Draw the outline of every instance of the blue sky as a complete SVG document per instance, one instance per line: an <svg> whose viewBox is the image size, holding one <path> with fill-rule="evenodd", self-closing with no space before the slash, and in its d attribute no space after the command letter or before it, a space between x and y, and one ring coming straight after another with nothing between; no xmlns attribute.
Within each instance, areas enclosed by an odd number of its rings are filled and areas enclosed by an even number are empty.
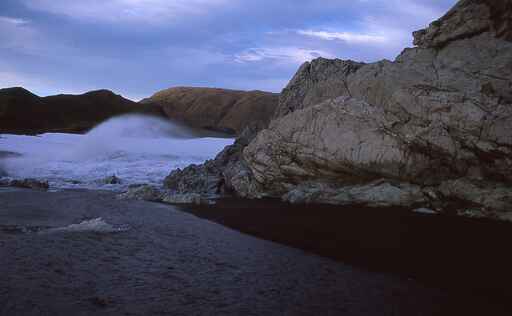
<svg viewBox="0 0 512 316"><path fill-rule="evenodd" d="M369 62L385 58L392 60L403 48L412 46L412 31L422 28L448 10L456 0L192 0L0 0L0 87L23 86L40 95L63 93L80 93L90 90L104 88L112 90L134 100L149 96L158 90L174 86L200 86L250 90L256 89L279 92L303 62L318 57L350 59Z"/></svg>

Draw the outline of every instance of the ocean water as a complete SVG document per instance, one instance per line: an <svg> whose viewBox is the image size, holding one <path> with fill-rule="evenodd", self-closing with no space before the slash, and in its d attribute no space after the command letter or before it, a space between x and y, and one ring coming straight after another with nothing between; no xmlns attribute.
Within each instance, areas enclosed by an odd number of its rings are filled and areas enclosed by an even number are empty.
<svg viewBox="0 0 512 316"><path fill-rule="evenodd" d="M20 155L9 155L0 160L0 167L12 178L32 178L48 180L52 188L72 188L105 189L119 191L126 189L127 185L144 183L156 185L161 185L163 180L171 170L185 167L191 164L198 164L212 158L226 146L233 143L233 138L196 137L194 131L161 119L151 117L130 115L113 118L99 125L84 135L57 133L50 133L33 136L25 136L5 134L0 135L0 152L11 152ZM103 179L113 175L121 179L121 184L105 184Z"/></svg>

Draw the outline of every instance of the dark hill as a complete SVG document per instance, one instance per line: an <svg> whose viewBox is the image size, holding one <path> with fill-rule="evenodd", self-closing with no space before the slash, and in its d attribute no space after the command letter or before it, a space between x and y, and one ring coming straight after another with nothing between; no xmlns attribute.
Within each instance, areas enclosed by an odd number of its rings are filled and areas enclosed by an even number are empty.
<svg viewBox="0 0 512 316"><path fill-rule="evenodd" d="M119 115L131 113L137 113L150 114L162 116L161 110L155 106L148 104L140 104L124 98L108 90L91 91L81 95L59 95L44 97L40 97L23 88L17 87L13 88L0 89L0 133L34 134L48 132L67 132L76 133L85 132L106 119Z"/></svg>

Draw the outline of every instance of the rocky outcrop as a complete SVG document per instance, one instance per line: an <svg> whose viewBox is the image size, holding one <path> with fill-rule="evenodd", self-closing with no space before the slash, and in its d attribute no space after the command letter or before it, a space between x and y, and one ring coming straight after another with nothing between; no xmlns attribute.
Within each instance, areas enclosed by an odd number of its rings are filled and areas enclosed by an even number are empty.
<svg viewBox="0 0 512 316"><path fill-rule="evenodd" d="M345 204L347 193L355 188L363 188L368 194L366 204L372 204L375 187L367 184L381 178L421 187L438 187L444 198L454 197L502 212L512 211L512 202L507 194L512 178L512 44L509 40L511 6L508 0L499 5L492 1L466 0L460 2L446 15L425 30L414 32L417 48L407 49L393 62L387 61L363 65L348 61L319 59L303 65L283 93L275 118L267 129L262 131L244 151L244 158L259 187L260 194L296 199L297 191L302 192L305 185L314 192L319 183L328 183L329 189L322 189L320 194L298 194L301 200ZM390 196L384 198L395 204L407 205L422 199L397 199ZM478 188L464 184L465 189L455 189L452 181L467 183L479 182ZM348 199L356 203L365 202L356 197Z"/></svg>
<svg viewBox="0 0 512 316"><path fill-rule="evenodd" d="M229 164L219 164L222 158L206 163L217 167L218 184L228 185L238 195L254 198L267 196L276 197L295 203L362 204L372 206L396 206L424 207L437 211L451 207L460 214L485 214L502 219L512 218L512 203L510 196L512 177L512 50L510 17L512 13L511 1L462 0L447 14L424 30L414 33L416 47L404 50L393 62L385 60L370 64L320 58L304 64L281 94L279 105L268 128L259 132L247 147L238 148L244 154L234 154Z"/></svg>
<svg viewBox="0 0 512 316"><path fill-rule="evenodd" d="M118 199L129 200L143 200L157 202L162 200L163 193L157 188L153 186L145 185L140 185L134 186L129 187L128 191L118 195Z"/></svg>
<svg viewBox="0 0 512 316"><path fill-rule="evenodd" d="M234 144L227 147L212 160L207 161L203 164L199 165L191 165L183 169L177 169L171 172L164 180L164 186L173 192L180 193L197 193L210 195L229 194L234 193L243 197L253 197L257 190L252 184L254 184L253 178L242 157L243 150L254 138L259 130L254 126L247 126L236 140Z"/></svg>
<svg viewBox="0 0 512 316"><path fill-rule="evenodd" d="M85 132L108 118L129 113L138 113L162 116L161 110L153 105L142 105L126 99L107 90L92 91L81 95L60 95L45 97L40 97L22 88L0 89L0 133L37 134L47 132L63 132L78 133Z"/></svg>
<svg viewBox="0 0 512 316"><path fill-rule="evenodd" d="M137 185L129 187L127 192L117 195L117 198L123 200L142 200L154 202L158 202L170 204L209 204L210 202L207 197L202 195L198 193L178 193L148 185Z"/></svg>
<svg viewBox="0 0 512 316"><path fill-rule="evenodd" d="M162 202L170 204L208 204L208 200L204 198L201 194L195 193L178 194L174 193L168 193L163 196L162 201Z"/></svg>
<svg viewBox="0 0 512 316"><path fill-rule="evenodd" d="M511 206L512 204L512 186L502 183L483 181L476 179L463 179L450 180L443 182L439 187L439 191L445 196L459 199L473 204L473 207L477 206L484 209L493 210L501 212L512 212Z"/></svg>
<svg viewBox="0 0 512 316"><path fill-rule="evenodd" d="M486 32L492 34L494 37L510 41L512 40L512 1L508 0L462 0L444 16L438 20L434 22L426 29L414 32L414 44L423 48L439 48L449 43L454 41L472 37Z"/></svg>
<svg viewBox="0 0 512 316"><path fill-rule="evenodd" d="M155 104L162 108L166 115L171 119L180 121L196 128L201 128L236 134L241 133L244 128L249 125L253 126L259 129L266 128L278 104L278 94L259 91L243 91L209 88L175 87L158 92L151 97L140 102L143 104Z"/></svg>
<svg viewBox="0 0 512 316"><path fill-rule="evenodd" d="M49 189L49 185L48 181L41 181L36 179L26 178L28 179L16 180L18 179L12 180L10 181L8 185L12 187L24 188L29 189L40 190L45 191Z"/></svg>
<svg viewBox="0 0 512 316"><path fill-rule="evenodd" d="M282 92L279 101L279 105L273 117L278 118L284 116L296 110L302 109L319 103L328 99L343 95L350 95L347 84L346 78L360 68L365 64L347 60L348 61L337 59L332 60L323 58L319 58L312 62L307 62L302 65L287 86Z"/></svg>
<svg viewBox="0 0 512 316"><path fill-rule="evenodd" d="M341 205L358 205L372 207L411 206L418 204L424 203L426 199L420 187L406 183L394 183L388 180L382 179L367 184L346 186L340 187L318 182L306 183L302 183L283 195L283 200L294 204L301 203L317 203Z"/></svg>

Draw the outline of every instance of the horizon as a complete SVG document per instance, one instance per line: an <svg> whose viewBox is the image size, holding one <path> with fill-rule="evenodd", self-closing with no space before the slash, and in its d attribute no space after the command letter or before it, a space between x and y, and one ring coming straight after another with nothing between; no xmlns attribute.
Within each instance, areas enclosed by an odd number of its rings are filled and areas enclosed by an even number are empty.
<svg viewBox="0 0 512 316"><path fill-rule="evenodd" d="M279 93L286 85L301 64L319 57L349 59L365 62L372 62L383 59L393 60L405 47L412 47L412 32L422 28L443 15L457 1L453 0L420 0L398 1L370 0L317 2L306 0L299 6L292 6L291 0L275 3L266 0L256 3L234 0L204 0L182 1L145 0L139 1L120 0L77 2L58 0L7 0L0 4L0 88L20 86L40 96L60 94L82 94L89 91L106 89L136 102L162 89L179 86L219 88L237 90L259 90Z"/></svg>

